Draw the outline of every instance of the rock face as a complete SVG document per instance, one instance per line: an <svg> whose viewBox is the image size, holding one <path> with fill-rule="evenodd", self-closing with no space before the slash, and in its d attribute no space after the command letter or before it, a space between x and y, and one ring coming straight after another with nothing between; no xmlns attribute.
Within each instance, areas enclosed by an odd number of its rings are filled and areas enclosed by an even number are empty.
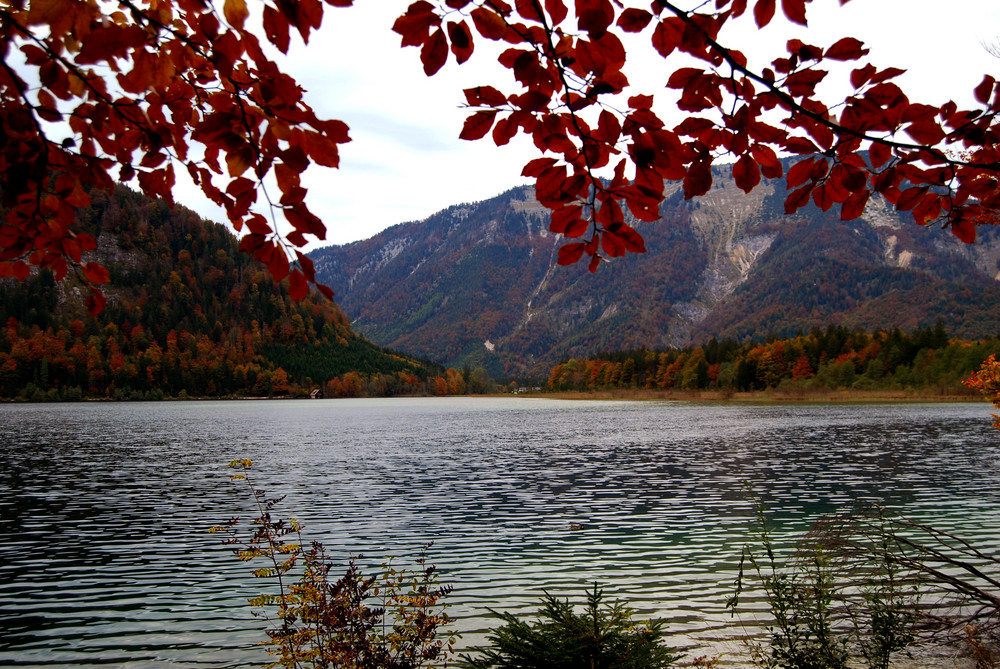
<svg viewBox="0 0 1000 669"><path fill-rule="evenodd" d="M564 268L555 263L561 236L548 232L548 212L535 201L530 187L516 188L484 202L453 206L425 220L395 226L368 240L313 252L318 277L336 291L339 304L358 331L378 343L452 366L486 367L494 376L540 375L561 358L627 348L683 346L716 337L743 338L785 335L837 323L869 329L933 325L939 317L953 334L973 338L1000 332L1000 244L993 230L981 230L978 244L965 246L945 230L917 227L882 201L873 199L861 220L841 223L838 212L806 208L791 218L783 215L784 183L764 183L748 195L736 188L726 168L716 168L714 189L700 199L686 202L675 186L656 223L632 222L646 239L647 253L605 263L591 276L584 263Z"/></svg>

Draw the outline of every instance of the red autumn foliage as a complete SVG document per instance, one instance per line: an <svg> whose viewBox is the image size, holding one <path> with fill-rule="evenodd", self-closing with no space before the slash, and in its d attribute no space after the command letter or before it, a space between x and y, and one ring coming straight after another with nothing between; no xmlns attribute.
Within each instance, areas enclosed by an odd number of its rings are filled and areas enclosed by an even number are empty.
<svg viewBox="0 0 1000 669"><path fill-rule="evenodd" d="M777 153L803 157L789 170L786 212L792 214L811 201L825 211L839 203L843 220L859 217L873 192L902 210L910 210L917 224L941 223L966 242L974 241L977 224L992 222L1000 198L997 114L1000 110L1000 85L988 74L974 91L979 108L960 111L953 101L937 107L912 101L892 80L904 72L897 68L878 69L862 60L869 54L860 41L848 35L823 48L790 39L783 54L761 71L751 70L738 48L717 41L723 25L751 16L759 29L772 22L778 10L792 23L808 26L807 0L756 0L750 10L748 0L716 0L689 11L664 0L655 0L648 9L605 0L576 0L570 8L562 0L517 2L461 0L443 3L416 2L395 26L404 46L425 44L429 37L411 27L437 25L456 10L469 11L481 36L510 46L499 59L523 90L507 92L489 86L489 98L472 89L466 93L471 113L462 136L471 140L487 136L493 123L496 145L506 144L516 131L530 136L544 158L531 161L522 173L535 179L540 202L553 210L552 230L577 238L589 233L589 240L567 242L558 261L568 265L589 254L593 270L601 259L643 250L641 235L629 226L622 236L620 212L627 208L638 220L655 220L665 195L664 181L682 181L685 197L698 197L712 188L711 160L725 156L733 160L736 184L748 193L764 178L780 178L784 171ZM671 130L655 113L651 95L632 94L624 111L613 95L631 92L624 70L627 54L617 33L647 33L653 50L666 59L681 52L701 63L666 69L666 87L680 91L678 107L690 116ZM820 101L815 86L829 77L837 63L857 64L847 75L854 91L843 101ZM597 170L616 161L613 178L601 180Z"/></svg>
<svg viewBox="0 0 1000 669"><path fill-rule="evenodd" d="M998 207L1000 84L988 74L974 90L974 109L914 102L893 82L904 70L872 66L862 42L848 35L824 47L792 39L767 68L752 70L737 46L720 43L720 30L730 22L751 20L762 29L780 12L791 23L807 26L809 0L716 0L685 10L666 0L628 6L620 0L415 0L393 26L403 45L416 47L425 72L433 76L452 58L460 64L475 56L479 39L503 44L497 61L514 76L509 92L488 84L464 91L471 113L459 135L469 141L490 136L499 147L521 132L531 138L541 157L528 163L522 174L535 179L538 200L552 211L552 229L574 239L559 254L560 263L573 263L588 255L591 272L605 259L644 250L643 238L624 217L626 211L640 221L656 220L670 181L681 182L687 199L711 189L713 159L732 159L737 185L748 193L764 179L784 176L778 154L801 156L788 172L787 214L812 201L825 211L839 204L842 218L858 218L872 194L878 194L922 224L939 223L968 243ZM170 200L177 168L184 169L210 199L223 207L236 230L248 229L240 248L265 263L276 278L290 277L294 297L303 298L316 278L296 249L325 236L325 225L308 208L300 176L310 165L339 166L338 146L350 140L345 123L319 118L304 99L302 88L266 55L245 0L224 0L221 14L205 0L124 0L116 5L70 0L0 0L0 44L5 54L17 49L26 64L0 66L0 180L6 216L0 226L0 276L27 277L30 265L52 269L61 280L71 268L91 287L90 309L97 312L105 302L97 286L106 276L80 257L94 242L74 230L74 210L89 203L89 191L134 178L145 194ZM647 37L652 51L666 59L664 83L679 94L678 108L689 117L672 129L657 115L651 94L629 88L625 33ZM264 40L286 53L294 31L306 42L323 21L325 6L348 7L353 0L264 0L259 11ZM843 100L819 100L815 89L841 64L854 91ZM280 235L273 223L282 217L292 230ZM272 175L280 194L267 193ZM271 218L252 209L260 202Z"/></svg>
<svg viewBox="0 0 1000 669"><path fill-rule="evenodd" d="M116 180L136 179L143 193L171 201L176 169L184 169L207 196L224 209L237 232L248 226L242 247L266 264L275 278L290 276L295 296L302 298L314 276L302 266L289 270L288 252L326 234L324 224L307 208L300 176L310 164L337 167L338 145L350 141L345 123L319 118L304 100L301 87L266 55L257 36L245 29L249 13L246 0L224 0L221 17L211 3L194 0L168 0L154 3L127 1L113 5L72 0L1 0L0 5L0 48L5 55L0 74L0 179L5 217L0 224L0 276L26 277L30 265L48 268L61 280L72 268L92 288L88 306L96 314L106 303L97 286L108 280L106 270L93 262L82 263L81 252L93 249L93 239L74 230L74 211L89 204L92 189L110 189ZM267 3L262 10L265 39L286 53L292 28L306 41L322 20L323 4L318 0ZM278 234L273 223L251 209L259 201L292 226L290 234ZM274 174L280 194L268 194L265 179ZM18 49L25 65L14 67L6 54ZM352 0L325 0L329 6L349 6Z"/></svg>

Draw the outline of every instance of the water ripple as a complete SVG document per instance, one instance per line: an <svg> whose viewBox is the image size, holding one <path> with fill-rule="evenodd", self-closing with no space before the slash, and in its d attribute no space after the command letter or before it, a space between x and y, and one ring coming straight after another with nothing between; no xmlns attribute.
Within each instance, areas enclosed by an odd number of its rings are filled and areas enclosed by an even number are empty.
<svg viewBox="0 0 1000 669"><path fill-rule="evenodd" d="M245 490L229 482L225 462L241 456L255 459L262 488L287 497L282 508L307 522L309 536L323 541L333 556L364 553L369 568L390 554L407 558L432 539L431 559L454 589L451 611L470 644L490 625L487 609L529 612L543 591L578 596L589 583L601 582L645 616L660 617L690 645L723 639L734 629L724 608L752 511L742 483L749 480L785 530L801 530L811 518L864 501L877 501L989 546L1000 547L997 436L982 405L756 407L655 403L460 399L0 406L0 666L249 666L263 662L260 625L245 605L259 586L206 529L235 515L253 516Z"/></svg>

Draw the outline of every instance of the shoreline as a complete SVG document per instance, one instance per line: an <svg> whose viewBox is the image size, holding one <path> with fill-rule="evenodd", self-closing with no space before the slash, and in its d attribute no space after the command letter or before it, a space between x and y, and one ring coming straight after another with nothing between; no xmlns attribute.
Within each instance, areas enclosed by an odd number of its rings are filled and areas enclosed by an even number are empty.
<svg viewBox="0 0 1000 669"><path fill-rule="evenodd" d="M922 393L918 391L898 390L787 390L770 389L762 391L738 392L719 390L691 390L615 389L586 391L534 391L530 392L452 395L398 395L385 398L448 398L463 397L500 398L509 397L579 401L609 400L632 401L665 401L734 404L861 404L884 403L989 403L978 394L938 393ZM193 396L184 398L170 397L155 400L119 399L104 397L87 397L77 400L55 400L35 401L19 398L0 398L0 404L105 403L163 402L250 401L286 400L331 401L356 398L318 398L282 396L239 396L207 397Z"/></svg>
<svg viewBox="0 0 1000 669"><path fill-rule="evenodd" d="M905 403L967 403L985 402L979 394L937 394L898 390L807 390L785 391L773 389L763 391L743 392L680 390L617 389L601 391L566 391L521 393L516 396L571 400L611 400L695 402L744 404L836 404Z"/></svg>

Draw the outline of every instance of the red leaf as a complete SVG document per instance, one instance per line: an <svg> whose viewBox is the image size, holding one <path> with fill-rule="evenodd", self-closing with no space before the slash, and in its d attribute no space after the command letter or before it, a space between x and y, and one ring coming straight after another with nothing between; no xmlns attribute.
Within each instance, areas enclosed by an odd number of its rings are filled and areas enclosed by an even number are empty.
<svg viewBox="0 0 1000 669"><path fill-rule="evenodd" d="M776 7L775 0L757 0L753 12L756 24L759 29L769 24L774 15Z"/></svg>
<svg viewBox="0 0 1000 669"><path fill-rule="evenodd" d="M968 244L974 243L976 239L976 227L974 222L966 218L960 218L952 222L951 229L952 233L962 241Z"/></svg>
<svg viewBox="0 0 1000 669"><path fill-rule="evenodd" d="M142 28L137 25L121 26L110 24L90 31L86 39L82 40L80 49L76 57L76 64L96 64L102 62L108 62L117 58L126 58L129 51L143 43L145 39L145 34Z"/></svg>
<svg viewBox="0 0 1000 669"><path fill-rule="evenodd" d="M553 232L559 234L565 234L569 227L578 220L582 220L582 208L578 205L568 205L555 210L552 214L549 228ZM580 235L567 235L576 237Z"/></svg>
<svg viewBox="0 0 1000 669"><path fill-rule="evenodd" d="M401 46L417 46L425 43L431 27L440 25L440 19L434 11L434 6L425 0L418 0L410 5L405 14L396 19L391 29L402 36Z"/></svg>
<svg viewBox="0 0 1000 669"><path fill-rule="evenodd" d="M615 115L605 109L600 113L597 131L593 133L594 139L612 146L616 144L621 135L621 123Z"/></svg>
<svg viewBox="0 0 1000 669"><path fill-rule="evenodd" d="M507 32L508 27L502 16L491 10L482 7L478 7L472 10L471 15L475 26L478 32L484 37L491 40L501 40Z"/></svg>
<svg viewBox="0 0 1000 669"><path fill-rule="evenodd" d="M12 277L22 281L26 279L30 276L30 268L28 264L23 261L20 260L16 261L0 261L0 277Z"/></svg>
<svg viewBox="0 0 1000 669"><path fill-rule="evenodd" d="M737 161L733 168L733 175L736 185L746 193L750 193L760 182L760 173L759 166L748 155L743 155Z"/></svg>
<svg viewBox="0 0 1000 669"><path fill-rule="evenodd" d="M282 248L272 247L272 251L270 258L267 262L268 269L275 281L280 281L288 275L289 271L289 263L288 258Z"/></svg>
<svg viewBox="0 0 1000 669"><path fill-rule="evenodd" d="M578 218L569 222L564 232L564 236L570 238L577 238L583 236L590 230L591 226L590 222L582 218Z"/></svg>
<svg viewBox="0 0 1000 669"><path fill-rule="evenodd" d="M896 77L905 73L907 71L899 68L898 68L887 68L877 73L872 76L871 81L873 83L880 83Z"/></svg>
<svg viewBox="0 0 1000 669"><path fill-rule="evenodd" d="M624 32L637 33L644 29L652 19L652 14L647 11L633 8L626 8L619 17L617 24Z"/></svg>
<svg viewBox="0 0 1000 669"><path fill-rule="evenodd" d="M834 200L831 193L830 182L827 182L813 190L813 199L815 203L822 211L826 212L833 206Z"/></svg>
<svg viewBox="0 0 1000 669"><path fill-rule="evenodd" d="M61 244L64 254L77 263L81 262L81 250L79 245L75 239L67 237L67 238L62 239Z"/></svg>
<svg viewBox="0 0 1000 669"><path fill-rule="evenodd" d="M870 64L867 64L861 68L858 68L852 71L850 78L851 83L856 89L860 89L864 85L869 82L876 71L876 68Z"/></svg>
<svg viewBox="0 0 1000 669"><path fill-rule="evenodd" d="M89 282L99 285L106 283L110 280L110 275L107 269L95 262L88 262L83 267L84 274Z"/></svg>
<svg viewBox="0 0 1000 669"><path fill-rule="evenodd" d="M945 132L938 123L928 119L912 123L905 127L905 131L920 144L931 146L939 142L945 137Z"/></svg>
<svg viewBox="0 0 1000 669"><path fill-rule="evenodd" d="M781 178L783 175L783 167L775 152L767 145L756 143L750 147L751 154L761 168L762 173L765 178L772 179Z"/></svg>
<svg viewBox="0 0 1000 669"><path fill-rule="evenodd" d="M598 223L602 224L606 229L613 230L617 230L624 222L624 213L619 203L616 200L608 198L598 209L596 218Z"/></svg>
<svg viewBox="0 0 1000 669"><path fill-rule="evenodd" d="M806 13L805 5L807 0L782 0L782 10L786 17L791 21L800 25L807 26Z"/></svg>
<svg viewBox="0 0 1000 669"><path fill-rule="evenodd" d="M896 202L897 209L901 211L906 211L914 208L928 191L928 186L921 187L911 187L901 192Z"/></svg>
<svg viewBox="0 0 1000 669"><path fill-rule="evenodd" d="M828 75L827 71L816 69L808 69L806 70L801 70L787 77L785 83L785 87L791 95L798 97L811 96L814 91L814 87Z"/></svg>
<svg viewBox="0 0 1000 669"><path fill-rule="evenodd" d="M522 171L521 176L530 177L537 177L546 169L556 164L556 159L552 158L536 158L526 164Z"/></svg>
<svg viewBox="0 0 1000 669"><path fill-rule="evenodd" d="M256 254L256 252L266 244L266 240L263 235L251 234L246 234L240 241L239 248L242 252L250 254Z"/></svg>
<svg viewBox="0 0 1000 669"><path fill-rule="evenodd" d="M288 276L289 280L289 295L294 302L299 302L305 298L308 294L308 285L305 278L300 271L296 269L291 271Z"/></svg>
<svg viewBox="0 0 1000 669"><path fill-rule="evenodd" d="M669 78L667 84L667 88L684 89L692 85L695 80L704 79L708 77L703 69L695 67L682 67L673 72Z"/></svg>
<svg viewBox="0 0 1000 669"><path fill-rule="evenodd" d="M994 78L992 76L986 75L981 83L974 89L974 93L977 100L983 104L989 104L990 99L995 82Z"/></svg>
<svg viewBox="0 0 1000 669"><path fill-rule="evenodd" d="M497 113L496 109L477 112L467 118L464 124L463 129L460 135L460 139L467 140L478 140L485 136L492 128Z"/></svg>
<svg viewBox="0 0 1000 669"><path fill-rule="evenodd" d="M803 137L789 137L784 143L783 148L789 152L802 155L816 153L819 151L818 147L811 141Z"/></svg>
<svg viewBox="0 0 1000 669"><path fill-rule="evenodd" d="M105 297L101 291L96 289L91 289L91 295L86 299L85 303L89 313L93 316L97 316L106 307L107 301Z"/></svg>
<svg viewBox="0 0 1000 669"><path fill-rule="evenodd" d="M459 23L448 22L448 32L451 43L451 51L456 57L456 61L460 64L466 62L472 54L474 50L474 45L472 35L466 23L463 21Z"/></svg>
<svg viewBox="0 0 1000 669"><path fill-rule="evenodd" d="M289 25L287 19L278 11L269 5L265 5L263 11L263 27L268 41L276 47L283 53L287 54L290 42L289 35Z"/></svg>
<svg viewBox="0 0 1000 669"><path fill-rule="evenodd" d="M884 144L876 142L871 144L869 151L869 155L872 166L878 168L885 164L891 158L891 149Z"/></svg>
<svg viewBox="0 0 1000 669"><path fill-rule="evenodd" d="M842 204L841 211L841 220L847 221L859 218L864 212L865 207L870 197L870 192L865 190L855 192Z"/></svg>
<svg viewBox="0 0 1000 669"><path fill-rule="evenodd" d="M542 23L543 19L540 8L534 0L515 0L515 7L519 15L526 20Z"/></svg>
<svg viewBox="0 0 1000 669"><path fill-rule="evenodd" d="M863 48L863 43L855 38L847 37L839 40L826 50L825 57L830 59L843 61L856 60L869 53L869 50Z"/></svg>
<svg viewBox="0 0 1000 669"><path fill-rule="evenodd" d="M813 184L808 184L801 188L791 191L786 198L784 210L787 216L794 213L803 206L808 203L811 192L813 188Z"/></svg>
<svg viewBox="0 0 1000 669"><path fill-rule="evenodd" d="M443 31L439 27L422 46L420 57L424 71L427 76L432 76L442 68L447 61L448 49L448 45Z"/></svg>
<svg viewBox="0 0 1000 669"><path fill-rule="evenodd" d="M295 253L298 265L304 277L310 282L315 282L315 269L313 261L307 256L300 251L296 250Z"/></svg>
<svg viewBox="0 0 1000 669"><path fill-rule="evenodd" d="M929 193L923 197L919 205L913 209L912 215L916 223L920 225L925 225L937 219L941 212L942 208L940 196L933 193Z"/></svg>
<svg viewBox="0 0 1000 669"><path fill-rule="evenodd" d="M492 136L496 146L502 146L507 144L517 134L518 128L518 124L509 117L497 121L492 133Z"/></svg>
<svg viewBox="0 0 1000 669"><path fill-rule="evenodd" d="M570 191L573 186L567 178L567 169L564 164L547 168L536 178L535 191L536 199L543 205L551 208L572 200L576 195Z"/></svg>
<svg viewBox="0 0 1000 669"><path fill-rule="evenodd" d="M788 188L796 188L809 180L814 163L814 158L806 158L795 163L788 171L786 181Z"/></svg>
<svg viewBox="0 0 1000 669"><path fill-rule="evenodd" d="M332 300L335 294L334 291L327 286L326 285L316 284L317 290L325 297L329 300Z"/></svg>
<svg viewBox="0 0 1000 669"><path fill-rule="evenodd" d="M80 233L76 235L76 240L79 245L82 252L86 252L94 250L97 248L97 242L92 235L85 233Z"/></svg>
<svg viewBox="0 0 1000 669"><path fill-rule="evenodd" d="M585 245L583 242L575 242L566 244L559 248L557 261L559 265L570 265L579 261L583 254Z"/></svg>
<svg viewBox="0 0 1000 669"><path fill-rule="evenodd" d="M685 199L691 199L703 195L708 192L712 184L712 179L711 166L710 162L699 162L692 164L688 172L683 181L683 187Z"/></svg>
<svg viewBox="0 0 1000 669"><path fill-rule="evenodd" d="M643 237L633 228L623 224L616 232L623 242L627 250L634 253L646 253Z"/></svg>
<svg viewBox="0 0 1000 669"><path fill-rule="evenodd" d="M665 58L669 56L677 47L681 43L685 28L683 22L677 17L670 17L659 22L654 29L652 37L652 44L658 53Z"/></svg>
<svg viewBox="0 0 1000 669"><path fill-rule="evenodd" d="M864 96L866 100L870 100L881 107L888 108L907 103L908 101L906 96L900 88L894 83L879 83L871 88Z"/></svg>
<svg viewBox="0 0 1000 669"><path fill-rule="evenodd" d="M562 0L545 0L545 7L551 19L551 25L555 26L560 24L568 15L568 9Z"/></svg>
<svg viewBox="0 0 1000 669"><path fill-rule="evenodd" d="M637 95L629 97L628 101L630 108L637 110L643 109L646 110L650 110L653 104L654 99L652 95Z"/></svg>
<svg viewBox="0 0 1000 669"><path fill-rule="evenodd" d="M273 231L264 216L258 213L252 213L246 220L245 222L250 232L256 235L268 235Z"/></svg>
<svg viewBox="0 0 1000 669"><path fill-rule="evenodd" d="M579 29L588 33L591 39L599 38L604 35L614 19L615 15L614 8L610 0L576 0L576 11Z"/></svg>
<svg viewBox="0 0 1000 669"><path fill-rule="evenodd" d="M465 89L464 91L468 104L472 106L483 106L498 107L507 104L507 97L497 89L491 86L478 86L474 88Z"/></svg>
<svg viewBox="0 0 1000 669"><path fill-rule="evenodd" d="M609 231L605 231L601 236L601 244L602 248L609 257L623 257L626 253L626 248L623 240L613 233Z"/></svg>

